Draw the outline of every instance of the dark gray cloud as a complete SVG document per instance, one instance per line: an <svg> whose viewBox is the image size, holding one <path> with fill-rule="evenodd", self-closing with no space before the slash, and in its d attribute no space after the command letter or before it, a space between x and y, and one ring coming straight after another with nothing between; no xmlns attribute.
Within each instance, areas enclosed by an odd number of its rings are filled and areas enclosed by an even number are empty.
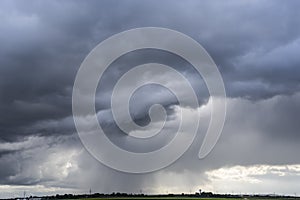
<svg viewBox="0 0 300 200"><path fill-rule="evenodd" d="M60 187L81 188L89 184L101 191L109 192L116 191L137 192L136 188L146 188L150 191L155 191L157 174L147 175L136 175L120 174L101 165L84 153L77 138L72 117L71 104L72 88L76 73L85 56L101 41L118 32L137 27L158 26L178 30L190 36L202 44L217 64L223 76L229 101L229 113L221 141L205 162L191 161L196 150L192 148L181 160L169 169L165 169L162 173L181 173L185 170L190 171L189 177L197 173L205 180L205 170L215 169L224 165L277 164L299 164L296 154L299 141L299 119L300 59L300 18L298 9L300 2L295 0L287 1L192 1L177 1L150 2L142 1L30 1L0 1L0 8L0 173L0 182L4 185L35 185L40 184L52 187ZM208 95L206 87L201 78L190 65L183 60L169 53L151 50L144 50L128 53L112 64L100 82L96 99L96 106L101 123L105 126L113 142L121 144L124 138L113 122L110 113L110 99L111 91L118 78L133 66L149 62L157 62L169 65L182 72L191 82L196 91L201 104L206 103ZM169 123L174 123L172 116L176 113L172 108L177 102L170 92L162 88L149 87L135 94L132 103L132 114L137 122L142 124L150 121L147 114L149 106L155 103L161 103L169 109ZM73 152L74 157L69 158L73 166L62 175L53 172L66 170L65 162L51 158L55 153L64 152ZM153 148L143 143L130 147L140 152L145 148ZM165 143L167 138L154 142L156 147ZM77 176L82 177L82 183L74 183ZM154 181L153 185L145 182L146 178ZM131 185L127 183L128 179L132 180ZM202 136L195 142L200 143ZM97 171L100 176L93 176Z"/></svg>

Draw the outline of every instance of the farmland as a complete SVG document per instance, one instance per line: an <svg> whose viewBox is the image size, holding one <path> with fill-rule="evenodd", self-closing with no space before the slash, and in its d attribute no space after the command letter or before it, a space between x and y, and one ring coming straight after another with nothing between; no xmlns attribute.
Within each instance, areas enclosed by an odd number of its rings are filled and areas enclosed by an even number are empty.
<svg viewBox="0 0 300 200"><path fill-rule="evenodd" d="M295 199L300 199L300 198L287 198L279 197L281 198L269 197L250 197L246 198L242 197L238 198L204 198L186 197L155 197L157 198L149 197L142 197L144 198L136 197L127 197L121 198L123 197L119 197L115 198L83 198L79 200L122 200L120 199L129 200L165 200L163 199L170 200L239 200L243 199L259 200L269 200L274 199L278 200Z"/></svg>
<svg viewBox="0 0 300 200"><path fill-rule="evenodd" d="M298 199L300 199L299 197L295 198L297 197L235 197L215 198L189 197L185 197L176 196L172 197L118 197L100 198L82 198L79 200L122 200L120 199L129 200L165 200L163 199L170 200L242 200L240 199L247 200L245 199L254 200L272 200L270 199L277 200Z"/></svg>

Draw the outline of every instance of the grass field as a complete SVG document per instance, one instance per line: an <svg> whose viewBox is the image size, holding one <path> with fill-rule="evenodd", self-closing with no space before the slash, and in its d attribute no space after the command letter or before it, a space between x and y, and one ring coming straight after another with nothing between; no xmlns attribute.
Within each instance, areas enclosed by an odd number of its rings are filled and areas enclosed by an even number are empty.
<svg viewBox="0 0 300 200"><path fill-rule="evenodd" d="M225 200L229 199L234 200L240 200L244 198L203 198L185 197L159 197L155 198L151 197L129 197L121 198L123 197L119 197L117 198L91 198L79 199L82 200L122 200L120 199L129 200L165 200L163 199L170 200L182 200L180 199L189 200Z"/></svg>
<svg viewBox="0 0 300 200"><path fill-rule="evenodd" d="M236 200L240 200L243 198L184 198L176 197L162 198L164 197L160 198L136 198L132 197L130 198L94 198L93 200L119 200L123 199L125 200L129 199L136 200L165 200L163 199L170 200L179 200L183 199L190 200L229 200L227 199ZM90 200L92 199L85 198L87 199L79 199L82 200Z"/></svg>
<svg viewBox="0 0 300 200"><path fill-rule="evenodd" d="M273 199L279 200L294 199L294 198L265 198L261 197L261 198L256 197L238 198L204 198L186 197L117 197L113 198L89 198L79 199L82 200L119 200L123 199L125 200L129 199L136 200L165 200L163 199L170 200L208 200L239 200L243 199L260 200L269 200ZM299 199L300 198L296 198L295 199Z"/></svg>

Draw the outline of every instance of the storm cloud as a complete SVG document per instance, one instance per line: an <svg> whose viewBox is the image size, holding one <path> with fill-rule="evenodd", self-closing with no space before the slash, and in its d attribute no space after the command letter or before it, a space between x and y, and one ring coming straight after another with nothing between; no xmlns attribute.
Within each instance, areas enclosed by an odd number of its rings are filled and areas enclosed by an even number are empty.
<svg viewBox="0 0 300 200"><path fill-rule="evenodd" d="M271 171L265 170L263 180L269 179L278 166L300 166L299 151L300 136L299 132L300 100L300 24L299 1L184 1L93 1L20 1L0 1L0 192L6 197L10 197L26 190L38 195L68 192L76 193L87 192L91 187L94 192L122 192L137 193L141 190L148 193L183 192L195 191L201 187L213 191L227 192L228 188L223 188L220 174L224 174L223 169L236 170L236 166L240 166L239 170L250 170L258 166L270 166ZM199 161L197 154L210 118L210 106L208 91L201 77L190 64L183 59L170 53L156 50L140 50L128 53L112 63L99 83L96 98L96 108L99 120L109 138L115 143L136 152L140 152L162 146L172 138L179 122L176 117L177 100L166 88L152 86L142 88L133 96L130 107L132 114L137 123L142 125L149 123L148 108L158 102L167 109L168 115L167 128L164 135L147 142L128 139L114 123L110 108L110 96L118 78L135 66L151 62L156 62L168 65L179 71L189 80L199 98L201 119L199 134L191 147L179 160L169 167L157 172L137 175L118 172L99 163L84 149L77 135L72 116L72 90L76 74L82 62L89 52L100 42L116 33L138 27L164 27L183 32L200 43L212 57L221 73L225 84L228 104L226 121L222 135L215 148L207 158ZM281 188L277 182L258 192L273 193L272 188L286 194L300 193L294 183L300 180L299 171L295 170L294 176L283 175L285 183L291 179L291 188ZM255 192L255 183L251 181L244 188L236 187L239 192ZM164 75L156 73L157 78Z"/></svg>

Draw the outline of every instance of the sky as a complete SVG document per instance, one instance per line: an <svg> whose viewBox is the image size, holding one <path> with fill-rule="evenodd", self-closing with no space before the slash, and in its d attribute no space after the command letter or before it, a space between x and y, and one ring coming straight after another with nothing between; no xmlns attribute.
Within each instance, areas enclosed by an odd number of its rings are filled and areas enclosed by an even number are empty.
<svg viewBox="0 0 300 200"><path fill-rule="evenodd" d="M259 0L201 1L192 0L184 1L141 1L135 0L113 1L58 1L54 0L38 1L4 1L0 3L0 198L23 196L24 191L29 195L44 195L62 193L80 194L90 192L109 193L114 192L143 193L193 193L199 189L221 193L274 194L300 195L300 159L299 154L300 132L300 15L298 11L300 1ZM136 123L143 125L149 123L148 108L158 102L166 108L168 115L166 130L157 137L147 141L131 139L120 131L113 120L110 107L110 97L114 86L120 76L136 65L152 62L157 62L171 66L188 78L199 100L199 107L191 109L188 114L192 120L197 112L201 113L199 132L194 142L181 158L171 165L161 170L144 174L133 174L116 171L98 162L83 146L76 131L72 114L72 91L76 74L82 62L91 50L102 41L113 35L126 30L140 27L162 27L179 31L191 37L202 45L214 60L223 78L226 90L227 112L225 124L220 138L213 151L205 158L199 161L197 154L210 118L211 106L207 89L201 77L189 63L175 55L164 51L147 49L131 52L118 58L107 70L99 83L95 100L98 119L108 138L114 143L125 149L135 152L143 152L156 149L163 146L173 137L172 133L178 126L177 110L178 102L169 90L153 85L142 87L133 95L130 105L131 113ZM180 89L181 84L175 81L169 82ZM158 78L163 78L164 74L152 74Z"/></svg>

